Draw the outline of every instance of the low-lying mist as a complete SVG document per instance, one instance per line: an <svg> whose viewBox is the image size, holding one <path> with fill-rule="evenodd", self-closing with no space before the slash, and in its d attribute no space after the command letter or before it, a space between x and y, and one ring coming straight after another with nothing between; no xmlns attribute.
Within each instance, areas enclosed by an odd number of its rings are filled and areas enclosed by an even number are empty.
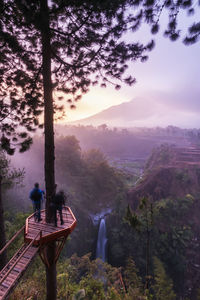
<svg viewBox="0 0 200 300"><path fill-rule="evenodd" d="M91 149L99 149L105 156L109 163L117 162L125 160L134 160L141 159L144 161L148 158L153 148L163 143L176 144L179 146L183 146L189 143L190 139L198 138L199 132L198 130L185 130L170 126L166 128L138 128L124 129L110 128L105 124L104 124L96 128L92 126L70 126L56 125L55 130L56 136L55 140L56 158L56 181L59 187L64 187L64 182L59 180L68 173L68 170L62 170L62 172L60 167L63 165L62 159L70 161L66 167L74 169L73 168L72 164L76 165L77 160L84 154L83 153ZM35 182L39 182L41 189L45 189L44 174L44 147L43 136L34 136L34 142L30 149L24 153L17 153L12 157L10 157L12 166L25 170L25 176L21 185L17 185L6 193L6 206L9 206L9 201L17 208L27 210L31 203L29 197L29 193ZM73 149L74 144L70 146L63 143L66 136L75 136L80 143L76 145L80 152L80 157L73 157L76 153L77 149ZM63 150L66 155L66 157L68 152L68 158L62 156ZM78 170L75 176L78 177ZM63 176L58 176L60 172ZM64 148L62 147L68 147L68 150ZM75 142L71 140L72 144Z"/></svg>

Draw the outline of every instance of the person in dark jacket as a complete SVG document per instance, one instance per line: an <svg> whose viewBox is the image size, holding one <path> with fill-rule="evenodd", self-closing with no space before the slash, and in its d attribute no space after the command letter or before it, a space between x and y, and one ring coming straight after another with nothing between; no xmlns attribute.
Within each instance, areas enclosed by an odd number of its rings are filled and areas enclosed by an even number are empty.
<svg viewBox="0 0 200 300"><path fill-rule="evenodd" d="M56 228L57 226L57 211L59 212L60 220L62 226L64 224L62 212L63 207L65 204L65 200L66 198L63 190L60 190L59 192L55 194L54 199L54 221Z"/></svg>
<svg viewBox="0 0 200 300"><path fill-rule="evenodd" d="M32 201L33 205L34 213L34 217L35 221L41 222L39 221L43 220L41 218L40 209L41 211L41 203L43 199L43 190L42 192L39 188L39 184L37 183L35 183L34 187L31 191L29 196Z"/></svg>

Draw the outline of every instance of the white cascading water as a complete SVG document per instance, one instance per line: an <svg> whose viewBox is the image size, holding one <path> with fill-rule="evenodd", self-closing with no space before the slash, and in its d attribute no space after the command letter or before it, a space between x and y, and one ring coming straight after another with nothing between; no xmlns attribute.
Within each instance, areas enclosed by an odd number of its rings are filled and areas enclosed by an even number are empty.
<svg viewBox="0 0 200 300"><path fill-rule="evenodd" d="M106 246L107 242L106 231L106 225L105 220L103 217L100 221L99 229L98 234L97 244L96 253L96 258L101 258L105 263L106 259Z"/></svg>

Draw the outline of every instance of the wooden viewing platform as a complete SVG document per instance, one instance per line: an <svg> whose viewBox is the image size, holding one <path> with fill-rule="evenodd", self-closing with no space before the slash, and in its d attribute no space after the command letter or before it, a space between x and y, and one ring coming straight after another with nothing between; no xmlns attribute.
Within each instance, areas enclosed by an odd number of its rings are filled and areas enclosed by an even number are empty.
<svg viewBox="0 0 200 300"><path fill-rule="evenodd" d="M35 222L34 218L34 214L33 214L26 219L26 223L25 232L24 238L25 242L30 242L34 239L35 239L34 244L36 246L42 245L57 239L64 236L65 237L69 235L72 232L76 225L76 220L70 208L68 207L64 207L62 211L63 219L64 223L62 226L58 217L57 227L55 227L54 223L46 223L45 218L45 210L41 210L41 215L42 221L38 222ZM40 233L40 235L37 234Z"/></svg>
<svg viewBox="0 0 200 300"><path fill-rule="evenodd" d="M65 206L63 209L63 218L64 224L60 226L60 221L58 218L58 224L57 228L53 223L45 223L45 210L41 210L41 215L42 221L38 222L34 221L34 213L26 219L26 223L0 251L0 255L7 249L9 245L13 243L16 237L24 230L24 243L20 249L18 249L14 256L10 260L4 268L0 272L0 300L6 299L18 282L38 252L42 260L47 267L49 267L48 261L46 257L46 247L49 242L56 241L56 248L55 263L59 257L60 253L69 234L72 232L76 225L76 220L70 208Z"/></svg>

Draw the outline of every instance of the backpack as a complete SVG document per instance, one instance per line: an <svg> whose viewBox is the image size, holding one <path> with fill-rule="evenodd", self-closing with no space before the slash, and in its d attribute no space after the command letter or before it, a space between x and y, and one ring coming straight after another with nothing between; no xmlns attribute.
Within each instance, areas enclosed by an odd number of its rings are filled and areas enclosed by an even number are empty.
<svg viewBox="0 0 200 300"><path fill-rule="evenodd" d="M31 200L36 201L40 201L41 199L41 191L39 189L35 188L36 189L33 189L30 196Z"/></svg>
<svg viewBox="0 0 200 300"><path fill-rule="evenodd" d="M59 193L56 194L54 198L54 202L56 206L61 206L65 204L65 199L64 195L59 192Z"/></svg>

